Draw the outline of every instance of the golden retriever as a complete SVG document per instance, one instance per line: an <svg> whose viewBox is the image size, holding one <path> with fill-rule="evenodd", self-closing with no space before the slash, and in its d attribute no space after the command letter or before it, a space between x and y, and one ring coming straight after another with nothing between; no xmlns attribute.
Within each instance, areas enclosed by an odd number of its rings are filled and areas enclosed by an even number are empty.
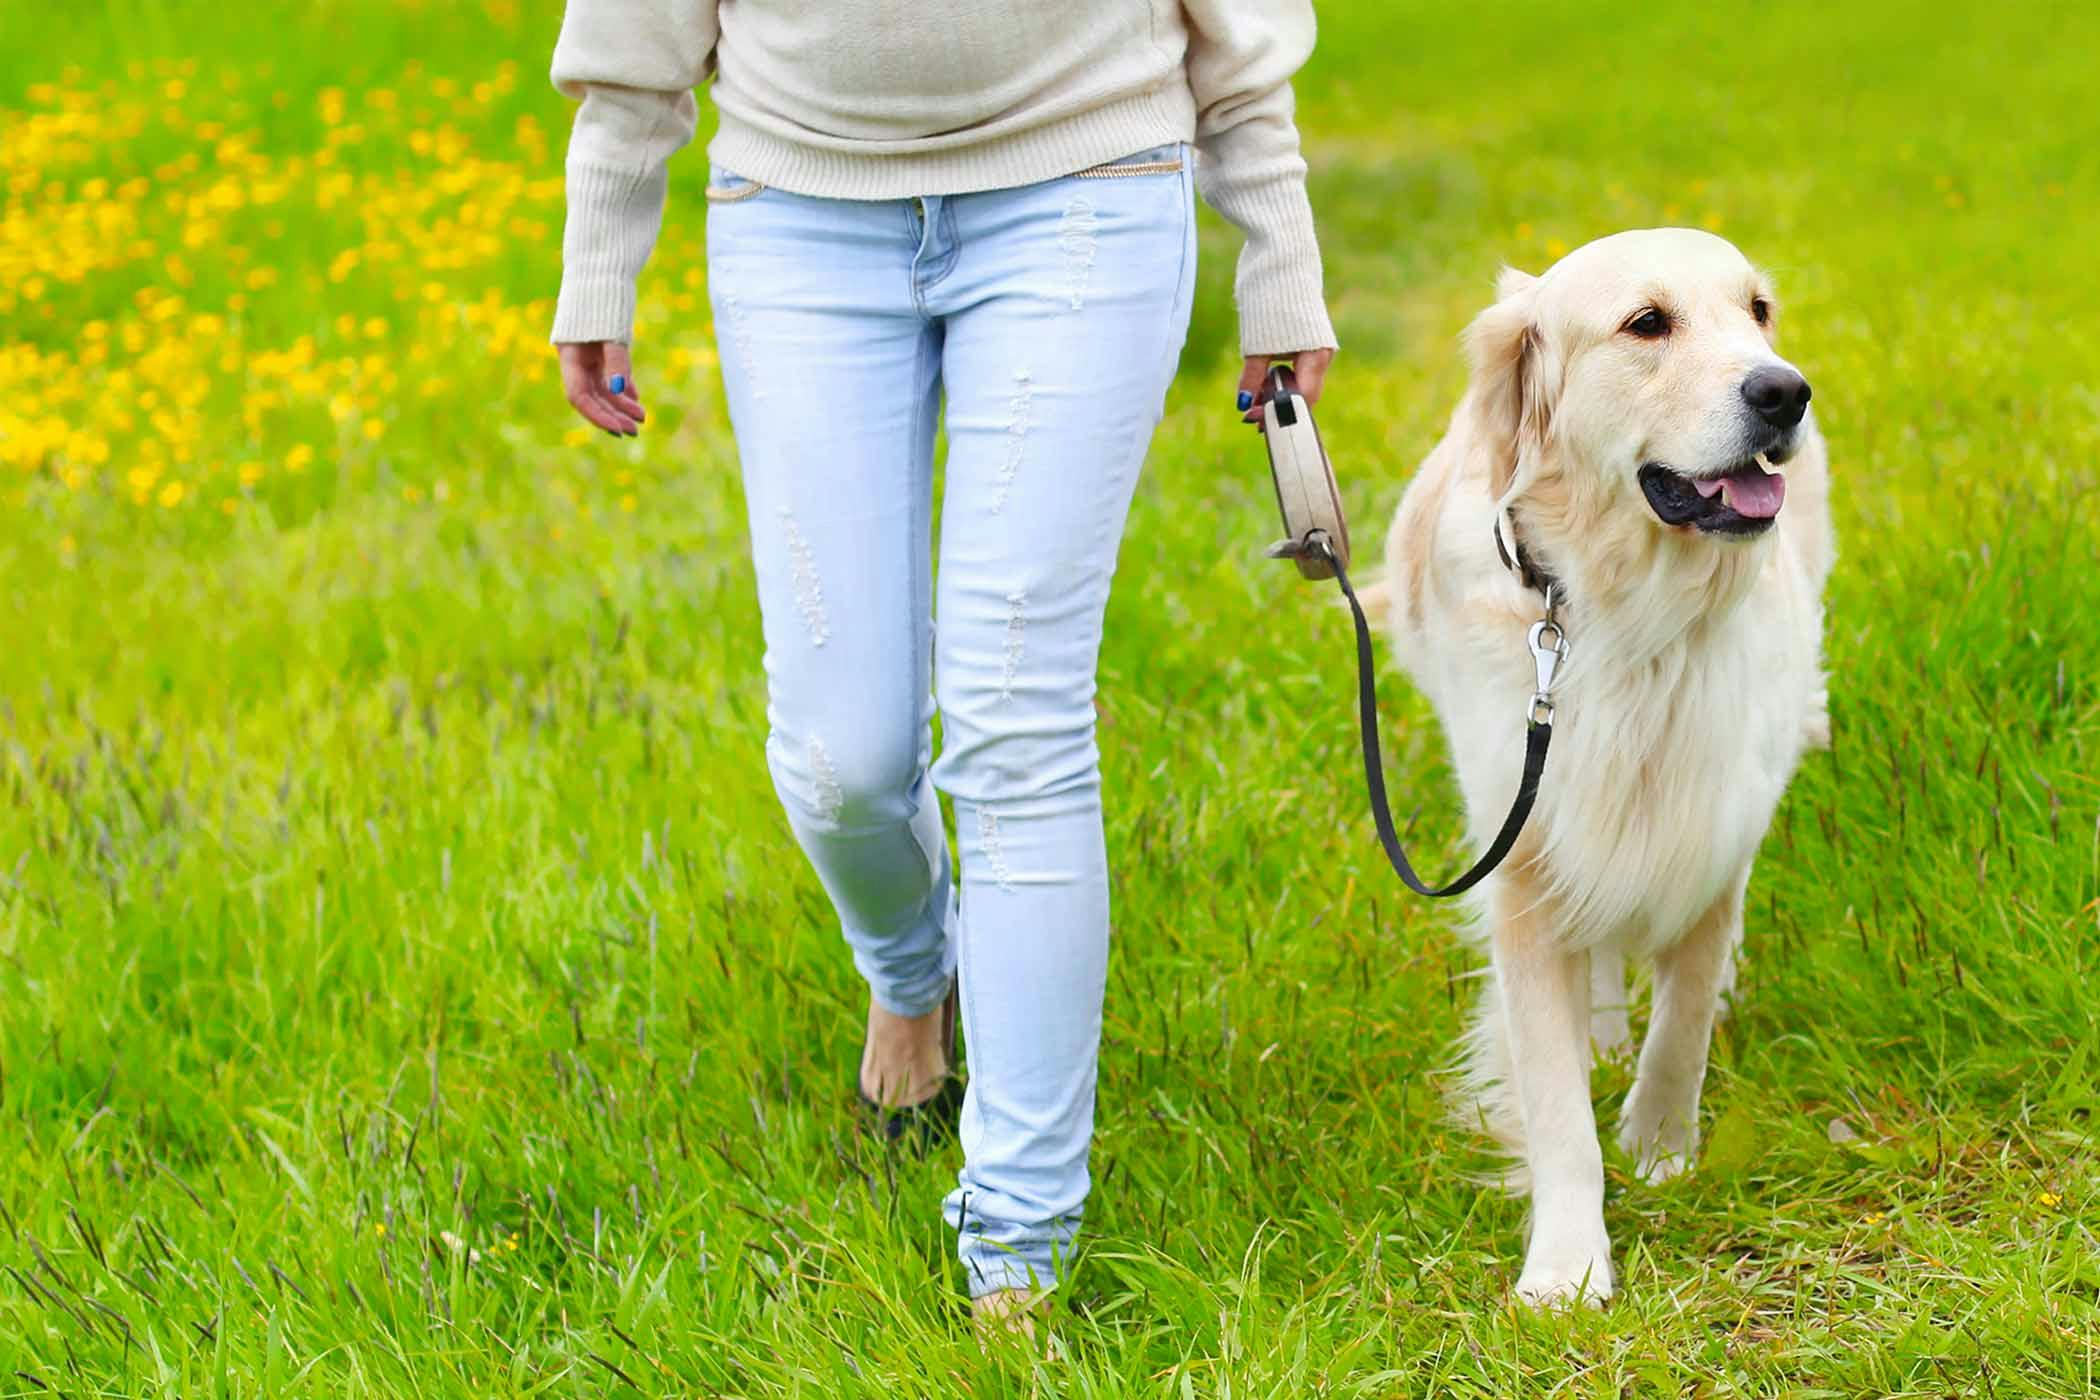
<svg viewBox="0 0 2100 1400"><path fill-rule="evenodd" d="M1808 407L1809 384L1774 348L1776 302L1767 278L1727 241L1702 231L1663 229L1621 233L1578 248L1537 278L1505 270L1496 301L1466 332L1473 379L1444 436L1408 487L1388 538L1384 577L1371 593L1406 669L1437 710L1451 747L1476 845L1495 833L1518 785L1534 666L1526 629L1546 611L1542 594L1505 561L1497 520L1537 582L1551 580L1570 651L1556 687L1554 739L1535 812L1509 859L1470 896L1492 964L1467 1042L1459 1108L1514 1154L1509 1181L1532 1196L1532 1222L1518 1294L1544 1305L1608 1298L1615 1284L1603 1216L1604 1166L1588 1085L1593 1041L1608 1054L1626 1044L1625 959L1653 960L1653 1011L1617 1136L1641 1177L1655 1183L1686 1169L1696 1151L1699 1101L1713 1024L1732 975L1752 860L1801 753L1829 739L1820 645L1823 589L1834 557L1825 450Z"/></svg>

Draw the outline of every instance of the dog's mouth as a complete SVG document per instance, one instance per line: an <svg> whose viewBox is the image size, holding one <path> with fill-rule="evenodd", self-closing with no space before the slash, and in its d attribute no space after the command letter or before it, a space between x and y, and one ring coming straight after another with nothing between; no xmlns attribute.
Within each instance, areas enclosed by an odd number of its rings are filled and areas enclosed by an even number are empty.
<svg viewBox="0 0 2100 1400"><path fill-rule="evenodd" d="M1689 526L1703 533L1752 537L1772 527L1785 499L1786 477L1770 469L1774 464L1773 457L1762 452L1723 471L1688 475L1656 462L1645 465L1638 471L1641 488L1654 514L1668 526Z"/></svg>

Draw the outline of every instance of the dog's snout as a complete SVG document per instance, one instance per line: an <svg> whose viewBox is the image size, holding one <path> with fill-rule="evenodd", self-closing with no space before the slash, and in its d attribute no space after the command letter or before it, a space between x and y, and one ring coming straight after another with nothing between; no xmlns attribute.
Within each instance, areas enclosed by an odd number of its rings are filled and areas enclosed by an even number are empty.
<svg viewBox="0 0 2100 1400"><path fill-rule="evenodd" d="M1758 368L1745 377L1740 386L1741 396L1763 420L1775 427L1784 429L1794 427L1803 417L1811 397L1811 387L1802 375L1790 367L1773 365Z"/></svg>

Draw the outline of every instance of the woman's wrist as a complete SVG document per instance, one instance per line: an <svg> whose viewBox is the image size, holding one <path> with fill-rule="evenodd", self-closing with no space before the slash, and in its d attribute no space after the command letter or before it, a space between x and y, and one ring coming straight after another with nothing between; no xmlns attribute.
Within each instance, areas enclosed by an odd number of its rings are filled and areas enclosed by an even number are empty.
<svg viewBox="0 0 2100 1400"><path fill-rule="evenodd" d="M668 184L666 161L691 138L694 105L690 93L638 91L591 86L576 114L566 166L567 215L563 244L563 276L551 338L558 342L630 341L632 335L637 281L656 241L662 222Z"/></svg>
<svg viewBox="0 0 2100 1400"><path fill-rule="evenodd" d="M1309 207L1301 188L1296 191L1295 208L1277 209L1277 220L1252 226L1239 260L1235 282L1242 355L1285 354L1316 348L1335 348L1339 343L1325 302L1322 258Z"/></svg>

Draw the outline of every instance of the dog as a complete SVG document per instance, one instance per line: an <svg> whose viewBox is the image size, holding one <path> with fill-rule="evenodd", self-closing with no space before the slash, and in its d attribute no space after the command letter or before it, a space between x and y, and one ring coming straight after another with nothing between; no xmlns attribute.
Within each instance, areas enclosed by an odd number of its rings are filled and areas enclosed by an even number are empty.
<svg viewBox="0 0 2100 1400"><path fill-rule="evenodd" d="M1653 962L1652 1014L1616 1136L1642 1180L1659 1183L1691 1165L1712 1028L1732 981L1752 860L1803 751L1830 742L1821 645L1824 587L1835 556L1824 446L1809 407L1809 382L1775 350L1776 300L1768 279L1725 239L1697 230L1623 232L1578 248L1537 277L1506 268L1493 303L1465 332L1472 379L1444 437L1409 483L1389 533L1382 579L1367 591L1405 668L1436 710L1450 745L1476 847L1490 840L1518 788L1535 668L1526 630L1550 610L1570 645L1553 692L1553 740L1534 813L1509 857L1473 894L1473 926L1490 959L1453 1095L1463 1122L1484 1129L1511 1154L1506 1183L1531 1195L1531 1227L1517 1294L1546 1307L1609 1298L1615 1283L1603 1214L1604 1162L1588 1086L1592 1054L1627 1048L1625 961Z"/></svg>

